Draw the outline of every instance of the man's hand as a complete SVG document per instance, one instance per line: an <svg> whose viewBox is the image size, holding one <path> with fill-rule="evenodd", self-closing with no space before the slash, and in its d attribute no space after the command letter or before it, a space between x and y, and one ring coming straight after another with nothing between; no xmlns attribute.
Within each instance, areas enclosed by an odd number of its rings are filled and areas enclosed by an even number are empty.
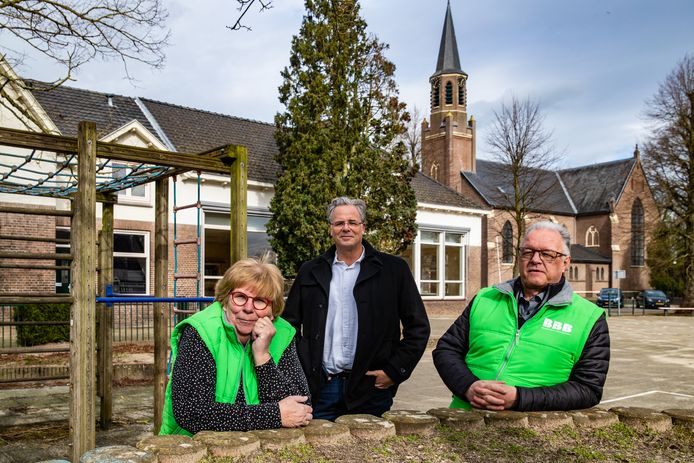
<svg viewBox="0 0 694 463"><path fill-rule="evenodd" d="M375 387L379 389L386 389L395 384L388 375L382 370L375 370L371 371L367 371L366 376L375 376Z"/></svg>
<svg viewBox="0 0 694 463"><path fill-rule="evenodd" d="M478 380L472 384L465 394L466 399L475 408L499 411L512 408L516 401L516 388L508 385L501 381L490 381Z"/></svg>

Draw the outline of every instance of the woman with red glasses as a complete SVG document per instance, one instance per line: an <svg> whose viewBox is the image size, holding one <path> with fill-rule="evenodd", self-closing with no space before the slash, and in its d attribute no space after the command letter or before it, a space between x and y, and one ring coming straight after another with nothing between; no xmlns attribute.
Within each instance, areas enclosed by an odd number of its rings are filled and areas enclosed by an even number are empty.
<svg viewBox="0 0 694 463"><path fill-rule="evenodd" d="M284 308L283 288L284 280L278 268L266 256L260 259L250 258L241 260L230 267L215 287L215 303L177 324L172 334L172 371L166 394L161 434L177 434L192 435L202 430L221 431L239 431L304 426L312 419L307 382L298 359L294 339L295 329L280 316Z"/></svg>

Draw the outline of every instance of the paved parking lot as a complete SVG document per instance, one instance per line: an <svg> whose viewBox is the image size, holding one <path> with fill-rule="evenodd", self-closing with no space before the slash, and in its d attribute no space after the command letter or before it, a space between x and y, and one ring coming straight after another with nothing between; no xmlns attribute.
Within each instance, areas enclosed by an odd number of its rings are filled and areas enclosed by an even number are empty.
<svg viewBox="0 0 694 463"><path fill-rule="evenodd" d="M656 314L643 316L613 316L609 318L612 357L601 406L607 408L615 406L639 406L657 409L676 408L694 409L694 315L668 315ZM433 365L431 354L432 349L428 349L409 381L403 384L396 397L394 408L424 410L435 407L447 406L450 401L450 393L440 379ZM454 320L444 318L432 318L432 336L440 336Z"/></svg>

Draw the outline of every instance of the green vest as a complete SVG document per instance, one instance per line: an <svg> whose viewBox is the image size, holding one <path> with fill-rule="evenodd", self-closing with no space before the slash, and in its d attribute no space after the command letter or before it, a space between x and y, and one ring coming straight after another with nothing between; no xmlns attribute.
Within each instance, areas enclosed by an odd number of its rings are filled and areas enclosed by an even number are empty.
<svg viewBox="0 0 694 463"><path fill-rule="evenodd" d="M547 303L518 329L518 310L516 298L495 288L485 288L475 297L470 314L469 349L465 360L472 373L482 380L499 380L513 386L530 387L552 386L567 381L574 365L579 359L586 341L595 323L604 311L573 292L571 304L557 306ZM470 409L471 405L466 401L454 395L450 407Z"/></svg>
<svg viewBox="0 0 694 463"><path fill-rule="evenodd" d="M244 347L238 340L234 327L224 321L224 312L219 302L214 302L212 305L177 324L171 336L171 366L175 368L179 337L184 326L191 325L198 333L215 360L216 369L215 398L216 402L234 404L242 377L244 394L247 404L259 404L257 381L255 373L255 366L250 341ZM294 337L295 329L286 321L279 317L273 321L276 331L269 347L269 353L277 364ZM166 391L160 435L171 434L181 434L191 436L192 434L178 425L174 418L171 396L171 379L169 380Z"/></svg>

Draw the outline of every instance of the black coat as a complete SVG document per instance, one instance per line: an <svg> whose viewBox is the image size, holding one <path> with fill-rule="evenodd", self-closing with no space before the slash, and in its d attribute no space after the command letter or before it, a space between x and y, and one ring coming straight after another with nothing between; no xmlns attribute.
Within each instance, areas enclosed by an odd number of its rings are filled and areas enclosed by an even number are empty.
<svg viewBox="0 0 694 463"><path fill-rule="evenodd" d="M394 382L393 395L399 384L408 379L425 350L430 332L429 322L418 289L407 264L401 258L377 251L364 240L365 254L353 292L356 301L358 316L358 336L352 372L346 383L345 400L348 408L353 408L365 402L375 392L374 377L365 375L366 371L382 369ZM332 265L336 251L334 245L328 252L302 265L290 291L282 317L291 323L297 330L296 338L298 354L307 377L313 403L317 402L320 389L327 379L322 366L322 362Z"/></svg>

